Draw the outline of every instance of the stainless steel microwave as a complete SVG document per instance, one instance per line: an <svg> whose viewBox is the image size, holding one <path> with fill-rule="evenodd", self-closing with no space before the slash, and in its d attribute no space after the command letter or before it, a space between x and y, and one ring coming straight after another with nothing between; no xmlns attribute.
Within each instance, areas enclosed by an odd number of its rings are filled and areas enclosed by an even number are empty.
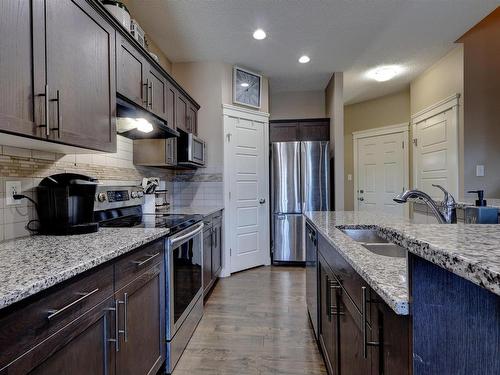
<svg viewBox="0 0 500 375"><path fill-rule="evenodd" d="M205 166L206 158L206 145L204 141L198 137L191 133L187 133L181 132L181 134L177 141L177 164L181 166L200 167Z"/></svg>

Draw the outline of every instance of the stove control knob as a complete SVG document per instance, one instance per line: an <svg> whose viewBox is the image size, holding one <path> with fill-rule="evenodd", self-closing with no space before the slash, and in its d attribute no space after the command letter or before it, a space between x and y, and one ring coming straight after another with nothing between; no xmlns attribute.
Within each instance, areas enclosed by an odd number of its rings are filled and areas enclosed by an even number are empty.
<svg viewBox="0 0 500 375"><path fill-rule="evenodd" d="M138 198L138 192L136 191L132 191L131 193L131 197L134 199Z"/></svg>
<svg viewBox="0 0 500 375"><path fill-rule="evenodd" d="M138 198L142 198L144 195L145 194L141 191L138 191L137 194Z"/></svg>
<svg viewBox="0 0 500 375"><path fill-rule="evenodd" d="M97 199L99 202L103 202L106 201L106 194L102 192L98 194Z"/></svg>

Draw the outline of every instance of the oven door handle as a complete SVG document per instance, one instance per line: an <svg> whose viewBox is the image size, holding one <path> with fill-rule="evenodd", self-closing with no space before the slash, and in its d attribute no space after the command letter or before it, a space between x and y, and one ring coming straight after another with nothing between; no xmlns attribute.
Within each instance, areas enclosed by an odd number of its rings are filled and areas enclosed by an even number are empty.
<svg viewBox="0 0 500 375"><path fill-rule="evenodd" d="M178 237L174 238L170 240L170 244L173 245L190 237L192 237L202 231L204 226L203 222L202 222L198 224L194 230L188 233Z"/></svg>

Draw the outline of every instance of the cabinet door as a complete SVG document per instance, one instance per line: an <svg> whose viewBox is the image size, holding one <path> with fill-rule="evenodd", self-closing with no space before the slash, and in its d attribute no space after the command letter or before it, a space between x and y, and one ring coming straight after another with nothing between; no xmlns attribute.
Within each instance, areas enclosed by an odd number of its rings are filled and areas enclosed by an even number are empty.
<svg viewBox="0 0 500 375"><path fill-rule="evenodd" d="M120 36L117 45L117 49L116 53L117 59L117 92L129 100L141 106L146 107L146 93L147 89L146 82L147 63L142 56L124 37Z"/></svg>
<svg viewBox="0 0 500 375"><path fill-rule="evenodd" d="M182 130L188 132L187 122L188 110L188 103L186 98L180 94L177 95L176 104L176 111L175 115L176 121L176 126L177 128Z"/></svg>
<svg viewBox="0 0 500 375"><path fill-rule="evenodd" d="M222 266L222 222L219 218L219 220L215 221L213 229L213 240L214 242L212 250L212 278L215 279L219 276Z"/></svg>
<svg viewBox="0 0 500 375"><path fill-rule="evenodd" d="M315 121L309 120L310 121L299 122L299 127L298 132L300 141L329 141L330 137L330 128L329 119L320 119Z"/></svg>
<svg viewBox="0 0 500 375"><path fill-rule="evenodd" d="M119 350L116 354L116 369L118 375L138 375L155 374L162 364L164 359L165 342L164 337L165 330L164 291L164 283L163 262L145 271L136 279L114 294L118 307L119 346Z"/></svg>
<svg viewBox="0 0 500 375"><path fill-rule="evenodd" d="M343 293L339 299L339 305L342 312L339 319L339 326L340 338L339 342L340 362L340 374L345 375L371 374L372 368L372 352L368 347L366 359L364 355L364 342L363 333L361 327L361 315L352 311L352 309L348 308L347 304L352 304L348 296Z"/></svg>
<svg viewBox="0 0 500 375"><path fill-rule="evenodd" d="M115 43L115 30L86 0L64 0L44 1L36 0L33 5L36 10L45 3L45 43L46 47L45 64L49 101L49 139L76 146L103 151L116 151L116 133L115 114L116 110ZM34 22L34 46L41 42L39 36L44 34L44 30L37 28L38 24ZM35 86L35 92L42 92L43 88ZM35 65L35 75L40 66Z"/></svg>
<svg viewBox="0 0 500 375"><path fill-rule="evenodd" d="M278 142L297 141L299 138L299 126L298 122L294 121L290 122L281 122L283 121L276 122L270 121L270 142Z"/></svg>
<svg viewBox="0 0 500 375"><path fill-rule="evenodd" d="M187 128L188 126L188 131L196 135L197 135L198 131L197 118L197 108L192 105L189 105L188 112L188 121Z"/></svg>
<svg viewBox="0 0 500 375"><path fill-rule="evenodd" d="M19 358L9 365L6 373L19 374L47 375L60 374L83 375L93 374L98 375L115 374L115 344L111 341L114 337L115 316L113 299L109 298L81 316Z"/></svg>
<svg viewBox="0 0 500 375"><path fill-rule="evenodd" d="M167 90L166 87L166 80L164 76L154 68L150 66L148 70L148 96L149 110L161 118L167 120L166 99Z"/></svg>
<svg viewBox="0 0 500 375"><path fill-rule="evenodd" d="M167 115L166 119L167 121L167 125L171 128L175 129L176 127L176 105L177 91L173 85L169 83L167 87L166 100L166 107Z"/></svg>
<svg viewBox="0 0 500 375"><path fill-rule="evenodd" d="M204 292L208 291L209 287L211 286L212 276L212 261L213 239L213 235L212 228L211 226L204 231L203 252L203 286Z"/></svg>
<svg viewBox="0 0 500 375"><path fill-rule="evenodd" d="M33 90L34 92L32 66L33 62L32 51L32 41L31 28L32 14L30 2L15 0L1 0L0 5L0 50L0 130L31 136L44 136L44 130L35 126L33 108L35 103L39 112L44 110L44 98L39 96L34 104ZM38 17L43 19L43 13ZM42 112L40 119L44 118Z"/></svg>
<svg viewBox="0 0 500 375"><path fill-rule="evenodd" d="M338 307L338 302L337 283L326 262L322 257L319 257L319 293L320 301L319 306L320 310L319 339L321 348L323 352L327 368L330 375L334 375L338 374L339 363L338 352L339 348L338 339L338 335L339 331L338 326L338 315L340 311Z"/></svg>

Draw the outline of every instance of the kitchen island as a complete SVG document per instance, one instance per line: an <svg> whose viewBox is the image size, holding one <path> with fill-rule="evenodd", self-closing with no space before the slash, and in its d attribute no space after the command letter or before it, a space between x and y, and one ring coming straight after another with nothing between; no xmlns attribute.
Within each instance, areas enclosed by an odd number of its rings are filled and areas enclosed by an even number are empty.
<svg viewBox="0 0 500 375"><path fill-rule="evenodd" d="M378 359L390 354L390 343L388 338L374 332L374 320L367 313L378 297L389 307L396 316L407 315L411 328L409 333L411 366L406 372L399 368L399 373L428 374L473 374L500 373L500 361L497 356L500 348L500 227L493 225L418 225L394 216L360 212L310 212L305 214L309 223L319 232L318 253L334 254L329 263L333 271L340 265L337 275L341 293L348 294L351 300L357 301L355 291L349 294L349 279L342 275L342 261L346 262L367 285L368 296L360 299L361 311L368 306L360 326L363 348L365 359L371 352L380 351L372 355L370 373L390 373ZM408 254L405 259L373 254L342 231L349 228L373 229L382 237L406 249ZM321 246L322 239L327 243L329 247ZM330 371L336 374L335 364ZM370 296L371 291L376 295L375 299Z"/></svg>

